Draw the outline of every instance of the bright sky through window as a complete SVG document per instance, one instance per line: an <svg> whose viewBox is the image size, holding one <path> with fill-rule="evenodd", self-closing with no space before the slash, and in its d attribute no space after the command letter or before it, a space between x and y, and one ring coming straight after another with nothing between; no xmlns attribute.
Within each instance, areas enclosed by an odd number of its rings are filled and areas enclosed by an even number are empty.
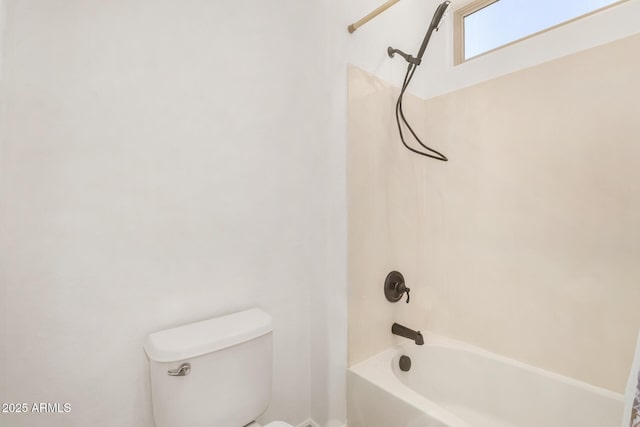
<svg viewBox="0 0 640 427"><path fill-rule="evenodd" d="M469 15L464 18L464 54L465 60L511 42L617 2L619 0L499 0Z"/></svg>

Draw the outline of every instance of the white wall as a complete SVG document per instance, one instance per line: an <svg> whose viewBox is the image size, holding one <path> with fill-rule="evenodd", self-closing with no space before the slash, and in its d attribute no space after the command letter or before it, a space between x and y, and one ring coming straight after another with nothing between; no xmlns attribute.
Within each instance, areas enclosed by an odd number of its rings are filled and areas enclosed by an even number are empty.
<svg viewBox="0 0 640 427"><path fill-rule="evenodd" d="M343 425L346 417L347 322L346 239L346 96L347 89L346 66L348 34L346 30L345 4L342 0L320 1L321 8L315 18L319 21L324 44L312 53L323 61L317 67L324 80L315 82L318 87L326 88L328 100L325 111L326 115L321 118L325 160L328 172L323 187L317 190L314 195L317 200L317 212L324 217L325 225L322 233L324 238L325 260L318 259L317 264L323 269L318 274L322 282L311 285L309 310L311 345L311 412L313 420L320 426L339 427Z"/></svg>
<svg viewBox="0 0 640 427"><path fill-rule="evenodd" d="M34 426L46 419L47 426L142 427L152 425L148 380L142 342L148 332L257 305L273 314L275 322L275 377L273 402L263 420L279 418L297 424L312 415L326 422L344 420L344 371L346 360L344 121L332 121L338 113L331 109L346 82L344 67L340 79L333 74L345 58L327 47L326 21L337 22L325 3L284 0L273 2L142 0L136 2L92 0L57 2L8 0L2 106L6 111L0 149L0 287L2 307L0 401L71 402L74 411L64 416L27 415L3 418L15 426Z"/></svg>

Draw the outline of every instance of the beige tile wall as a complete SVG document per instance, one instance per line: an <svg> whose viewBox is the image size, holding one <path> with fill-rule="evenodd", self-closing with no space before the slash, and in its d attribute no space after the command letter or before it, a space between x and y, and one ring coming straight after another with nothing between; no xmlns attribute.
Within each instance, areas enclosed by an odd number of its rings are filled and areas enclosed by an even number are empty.
<svg viewBox="0 0 640 427"><path fill-rule="evenodd" d="M634 36L429 100L407 99L406 110L422 136L450 157L449 163L426 160L407 152L400 144L393 115L397 89L353 67L349 74L349 146L348 161L349 223L349 328L350 364L359 362L391 345L395 339L389 331L393 321L451 336L526 362L620 392L623 390L640 322L640 61L632 52L640 52L640 36ZM387 303L381 285L391 268L402 271L413 291L411 305Z"/></svg>

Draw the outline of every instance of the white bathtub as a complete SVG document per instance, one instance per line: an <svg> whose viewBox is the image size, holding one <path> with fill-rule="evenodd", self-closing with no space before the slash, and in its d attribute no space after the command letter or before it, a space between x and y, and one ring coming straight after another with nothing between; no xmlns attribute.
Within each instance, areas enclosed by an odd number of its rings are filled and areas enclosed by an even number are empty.
<svg viewBox="0 0 640 427"><path fill-rule="evenodd" d="M466 344L432 334L425 334L425 345L417 346L411 341L385 351L349 369L348 374L348 427L621 427L623 396L619 394L499 356ZM399 359L403 354L411 358L412 366L409 372L399 370Z"/></svg>

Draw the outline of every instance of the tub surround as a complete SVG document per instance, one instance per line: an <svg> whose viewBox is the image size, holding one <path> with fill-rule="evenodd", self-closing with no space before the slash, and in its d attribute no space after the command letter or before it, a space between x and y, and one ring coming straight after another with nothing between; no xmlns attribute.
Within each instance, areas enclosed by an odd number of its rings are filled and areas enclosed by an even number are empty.
<svg viewBox="0 0 640 427"><path fill-rule="evenodd" d="M640 320L635 304L640 298L638 257L640 253L640 194L637 190L640 124L636 117L640 107L640 59L631 53L640 50L640 36L636 35L426 101L407 96L406 110L418 133L452 160L446 164L425 160L406 151L398 139L393 113L398 88L352 66L349 73L348 228L350 365L354 365L398 343L388 329L394 321L456 338L521 361L618 392L625 387ZM390 270L401 270L411 291L411 304L390 304L381 292L384 279Z"/></svg>

